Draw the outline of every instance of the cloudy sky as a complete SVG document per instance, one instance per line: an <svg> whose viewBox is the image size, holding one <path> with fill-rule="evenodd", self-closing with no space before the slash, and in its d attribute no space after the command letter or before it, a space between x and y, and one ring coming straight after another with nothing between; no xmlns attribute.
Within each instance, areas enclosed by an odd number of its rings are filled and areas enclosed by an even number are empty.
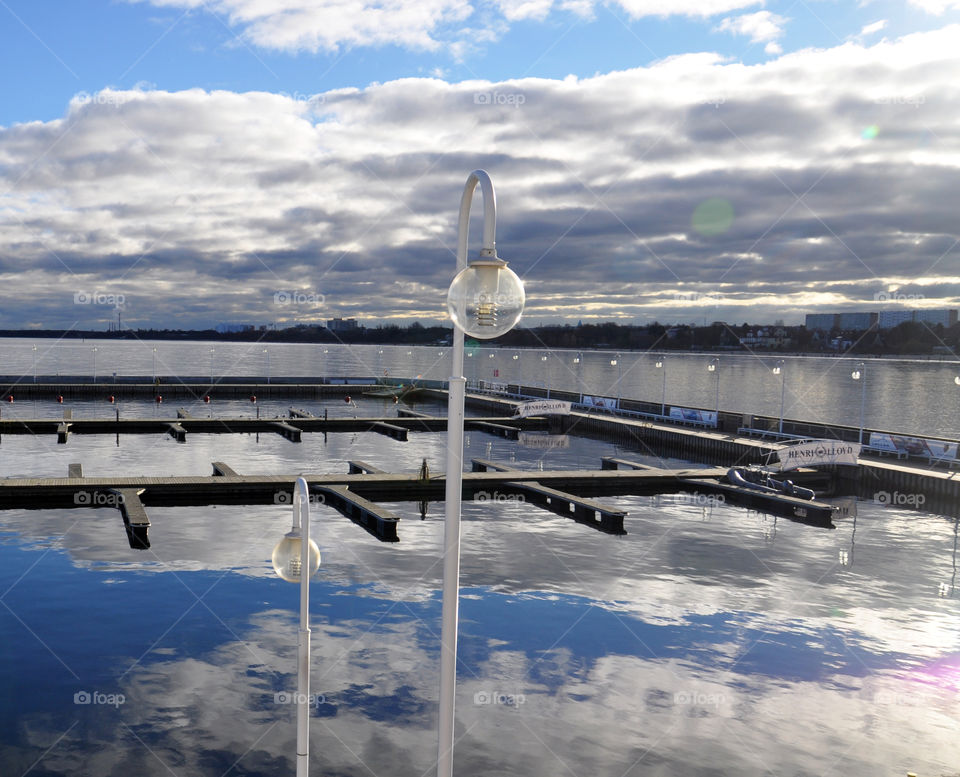
<svg viewBox="0 0 960 777"><path fill-rule="evenodd" d="M124 326L204 327L226 322L293 324L351 315L371 323L441 320L454 260L458 203L467 173L481 166L491 174L498 196L498 249L527 284L526 323L590 320L802 322L805 312L960 305L960 232L956 195L960 162L960 3L955 0L794 1L708 0L125 0L92 2L0 0L0 327L106 328L120 304ZM477 245L482 202L474 200L473 246Z"/></svg>

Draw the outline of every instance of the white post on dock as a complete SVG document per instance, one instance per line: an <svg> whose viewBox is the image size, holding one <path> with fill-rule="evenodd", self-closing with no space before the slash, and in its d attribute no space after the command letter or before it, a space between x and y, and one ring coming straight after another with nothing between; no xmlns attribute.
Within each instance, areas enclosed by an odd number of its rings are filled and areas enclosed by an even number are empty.
<svg viewBox="0 0 960 777"><path fill-rule="evenodd" d="M666 356L660 355L655 363L655 368L663 370L662 377L662 387L661 410L661 417L665 417L665 400L666 378Z"/></svg>
<svg viewBox="0 0 960 777"><path fill-rule="evenodd" d="M772 371L773 375L781 375L781 389L780 412L778 432L781 436L783 432L784 412L785 388L785 382L784 359L779 359Z"/></svg>
<svg viewBox="0 0 960 777"><path fill-rule="evenodd" d="M465 380L463 374L465 333L480 339L489 339L508 332L520 319L525 300L522 282L497 255L495 246L496 206L494 189L488 174L482 170L475 170L468 176L461 199L458 228L457 273L448 291L447 307L454 325L452 371L448 384L448 415L445 496L445 519L437 771L438 777L452 777L453 762L459 583L459 568ZM482 191L484 211L483 246L479 257L467 265L469 215L472 198L478 184Z"/></svg>
<svg viewBox="0 0 960 777"><path fill-rule="evenodd" d="M865 398L866 381L865 368L864 362L860 362L851 374L852 379L861 382L861 402L860 415L859 436L858 440L861 446L863 442L864 424Z"/></svg>
<svg viewBox="0 0 960 777"><path fill-rule="evenodd" d="M719 409L720 405L719 400L719 385L720 381L719 362L719 357L713 357L708 365L708 371L715 373L716 378L715 385L715 404L716 422L715 426L719 429Z"/></svg>

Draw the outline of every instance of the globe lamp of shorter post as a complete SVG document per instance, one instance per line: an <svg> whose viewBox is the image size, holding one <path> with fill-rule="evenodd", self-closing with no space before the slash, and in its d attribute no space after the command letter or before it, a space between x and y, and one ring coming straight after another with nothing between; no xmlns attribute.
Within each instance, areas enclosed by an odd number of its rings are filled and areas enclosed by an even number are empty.
<svg viewBox="0 0 960 777"><path fill-rule="evenodd" d="M273 551L272 558L273 567L278 576L289 582L300 582L302 546L302 538L300 528L296 527L289 532L277 544ZM319 548L312 538L309 542L309 577L313 576L319 568L321 560Z"/></svg>

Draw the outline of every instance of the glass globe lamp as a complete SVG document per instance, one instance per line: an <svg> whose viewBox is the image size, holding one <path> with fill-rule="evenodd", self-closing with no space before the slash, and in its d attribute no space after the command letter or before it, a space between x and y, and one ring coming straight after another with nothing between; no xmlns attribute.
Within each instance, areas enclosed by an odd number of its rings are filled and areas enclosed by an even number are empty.
<svg viewBox="0 0 960 777"><path fill-rule="evenodd" d="M491 339L503 334L515 326L521 317L525 301L525 294L521 280L507 265L504 261L493 255L475 260L455 277L449 289L447 299L448 311L455 325L467 335L481 339Z"/></svg>
<svg viewBox="0 0 960 777"><path fill-rule="evenodd" d="M272 561L275 572L283 579L289 582L300 582L301 569L302 539L300 528L290 530L273 550ZM321 560L319 548L312 538L309 542L309 552L308 559L309 573L308 577L312 577L317 572Z"/></svg>

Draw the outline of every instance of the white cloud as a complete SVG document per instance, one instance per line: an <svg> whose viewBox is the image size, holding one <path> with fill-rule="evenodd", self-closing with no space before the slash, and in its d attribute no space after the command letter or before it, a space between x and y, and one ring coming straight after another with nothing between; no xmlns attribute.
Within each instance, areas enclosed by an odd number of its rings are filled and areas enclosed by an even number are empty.
<svg viewBox="0 0 960 777"><path fill-rule="evenodd" d="M862 27L859 35L864 37L880 31L886 28L888 24L888 20L882 19Z"/></svg>
<svg viewBox="0 0 960 777"><path fill-rule="evenodd" d="M615 0L616 4L622 7L631 17L638 18L648 16L662 16L678 15L705 18L761 4L763 0L675 0L667 3L662 0Z"/></svg>
<svg viewBox="0 0 960 777"><path fill-rule="evenodd" d="M784 32L783 28L789 19L765 10L754 13L723 19L716 29L720 31L747 36L755 43L773 41L782 36Z"/></svg>
<svg viewBox="0 0 960 777"><path fill-rule="evenodd" d="M724 289L732 311L759 299L755 317L802 317L815 271L820 292L870 301L892 276L944 276L924 297L957 298L952 193L960 159L960 134L951 98L960 72L955 54L957 26L893 41L788 53L760 66L724 63L714 54L677 56L648 67L585 78L450 83L421 77L328 92L309 100L266 93L107 91L77 99L63 118L0 129L0 320L8 325L27 320L69 325L98 311L69 304L78 289L125 294L125 323L164 323L172 301L184 326L228 320L291 321L272 302L276 289L301 288L306 273L336 315L439 319L453 246L459 190L469 169L487 167L499 191L501 250L529 280L529 317L552 319L581 314L690 319L671 290L681 283ZM732 202L735 217L726 233L705 236L691 226L697 205L717 196ZM374 295L371 279L383 279Z"/></svg>
<svg viewBox="0 0 960 777"><path fill-rule="evenodd" d="M947 11L960 9L960 2L957 0L909 0L910 5L915 6L933 15L941 15Z"/></svg>
<svg viewBox="0 0 960 777"><path fill-rule="evenodd" d="M446 46L457 58L478 41L499 37L509 23L526 20L542 21L553 12L568 12L588 19L594 15L599 0L481 0L472 4L467 0L390 0L384 3L373 0L127 0L131 2L149 2L157 6L202 10L222 16L250 43L268 49L287 51L335 50L341 47L394 45L415 50L433 50ZM704 18L756 5L762 0L678 0L669 4L658 0L614 0L631 18L678 16Z"/></svg>

